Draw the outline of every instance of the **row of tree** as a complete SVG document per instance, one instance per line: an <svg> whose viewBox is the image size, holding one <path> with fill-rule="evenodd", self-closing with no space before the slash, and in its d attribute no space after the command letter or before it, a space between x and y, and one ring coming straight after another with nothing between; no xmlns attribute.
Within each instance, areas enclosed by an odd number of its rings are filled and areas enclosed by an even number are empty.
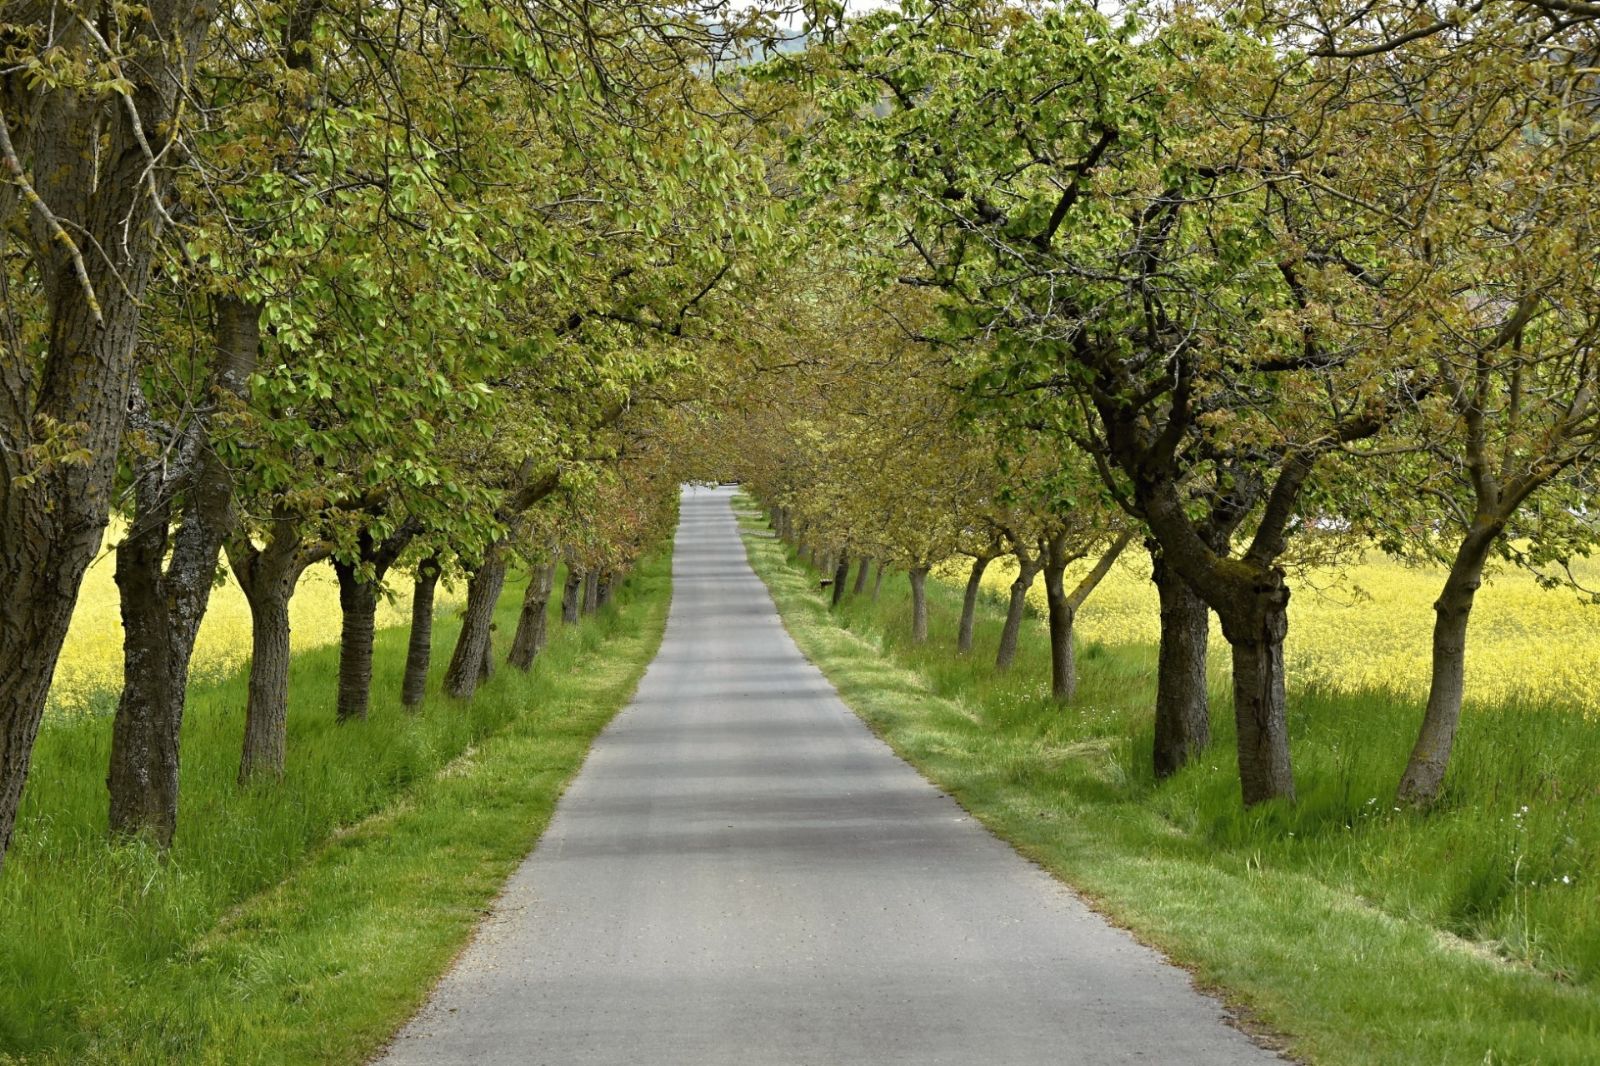
<svg viewBox="0 0 1600 1066"><path fill-rule="evenodd" d="M1162 607L1155 765L1170 774L1209 742L1204 670L1208 616L1214 611L1231 650L1241 793L1245 804L1293 796L1283 651L1290 591L1285 570L1299 560L1372 545L1445 567L1433 631L1433 680L1419 737L1398 792L1418 804L1440 795L1461 709L1468 620L1484 571L1498 559L1532 566L1552 582L1594 541L1592 466L1600 445L1600 185L1600 8L1526 0L1443 8L1417 3L1125 6L1113 17L1088 4L904 0L837 29L804 53L768 65L766 76L806 87L807 122L791 143L792 179L831 261L818 291L842 306L824 332L850 337L846 351L814 346L789 402L719 424L780 528L836 563L844 554L888 560L911 574L916 635L923 633L921 586L931 564L958 552L974 558L973 587L990 558L1015 555L1025 584L1045 575L1057 697L1072 697L1071 620L1105 562L1136 537L1149 546ZM1063 567L1085 555L1100 559L1085 587L1065 588ZM839 278L855 278L860 294L838 296Z"/></svg>
<svg viewBox="0 0 1600 1066"><path fill-rule="evenodd" d="M85 572L113 515L120 515L115 569L125 634L125 671L108 778L112 829L170 842L176 822L180 732L192 650L223 555L248 598L254 627L240 780L272 780L284 769L290 602L302 573L326 559L338 574L343 622L337 715L351 721L368 713L375 607L395 571L414 578L414 625L403 702L417 704L427 675L434 585L453 571L469 579L462 631L444 680L451 696L468 697L490 667L493 608L513 561L534 573L511 660L531 664L557 556L568 562L567 608L599 602L662 525L677 484L659 430L664 403L699 379L695 354L738 309L730 293L754 270L773 234L763 151L747 116L760 102L718 83L727 58L766 23L758 11L732 21L636 0L577 5L497 0L378 5L346 0L7 3L0 33L0 531L0 862L11 833L55 665Z"/></svg>

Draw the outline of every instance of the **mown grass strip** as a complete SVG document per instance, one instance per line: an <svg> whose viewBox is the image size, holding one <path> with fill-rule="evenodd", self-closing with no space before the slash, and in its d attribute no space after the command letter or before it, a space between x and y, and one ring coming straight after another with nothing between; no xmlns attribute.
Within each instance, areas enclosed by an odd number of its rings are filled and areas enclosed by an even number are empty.
<svg viewBox="0 0 1600 1066"><path fill-rule="evenodd" d="M1215 706L1220 733L1213 758L1165 786L1149 781L1136 764L1148 758L1149 734L1131 723L1148 716L1150 678L1142 657L1092 646L1083 657L1081 696L1075 707L1057 707L1031 693L1038 679L995 681L985 659L957 660L949 646L913 649L897 634L905 609L903 592L888 585L877 605L858 599L833 612L815 586L817 575L798 566L749 510L744 522L749 558L770 589L792 636L858 714L895 749L1003 838L1086 895L1102 912L1192 971L1202 986L1219 990L1262 1030L1279 1034L1288 1052L1304 1061L1333 1064L1563 1064L1600 1061L1600 999L1587 984L1574 984L1459 937L1421 917L1388 911L1348 887L1344 868L1328 857L1340 848L1336 827L1326 831L1332 843L1268 845L1311 821L1322 800L1312 779L1301 811L1262 812L1245 818L1222 809L1236 806L1225 705ZM952 634L959 593L930 587L935 642ZM1391 828L1428 856L1446 830L1408 817ZM1437 866L1411 872L1421 879L1451 880ZM1344 849L1364 861L1353 830L1346 829ZM992 637L998 612L990 606L980 636ZM1366 796L1346 797L1347 808L1364 808ZM1381 824L1356 827L1366 834L1392 831Z"/></svg>
<svg viewBox="0 0 1600 1066"><path fill-rule="evenodd" d="M55 916L55 926L7 924L0 936L20 949L3 962L0 1060L34 1063L357 1063L366 1061L422 1002L506 878L534 844L594 737L627 701L660 642L670 597L670 557L663 552L641 564L611 607L576 628L552 625L552 642L529 676L502 668L469 704L433 699L418 718L381 706L370 722L340 727L307 719L307 707L296 705L302 727L291 739L291 775L279 793L227 795L207 777L184 818L203 819L212 803L234 834L259 833L257 846L195 823L166 862L75 831L64 870L49 869L47 841L34 840L32 873L0 885L9 915ZM405 632L385 633L378 650L378 684L397 679ZM45 765L79 767L54 798L71 800L90 788L78 778L104 765L61 757ZM300 684L332 687L331 658L321 651L297 658L296 669L318 668ZM509 589L499 617L502 651L519 597ZM220 723L199 722L203 737L237 737ZM225 868L252 855L256 867L230 878ZM202 744L196 765L226 756ZM91 817L65 804L59 821ZM442 625L437 638L446 649L455 626ZM68 898L39 898L40 888L69 892ZM111 887L110 899L92 899L96 887ZM404 748L387 755L372 745Z"/></svg>

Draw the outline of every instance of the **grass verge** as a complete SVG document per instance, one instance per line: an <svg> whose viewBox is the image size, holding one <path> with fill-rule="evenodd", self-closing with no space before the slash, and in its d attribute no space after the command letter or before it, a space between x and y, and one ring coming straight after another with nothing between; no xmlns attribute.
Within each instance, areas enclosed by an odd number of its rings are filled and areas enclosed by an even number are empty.
<svg viewBox="0 0 1600 1066"><path fill-rule="evenodd" d="M373 714L367 722L337 726L332 717L337 649L303 652L292 663L289 768L282 785L238 790L234 785L244 699L243 677L195 689L185 725L183 799L176 847L164 858L143 847L106 843L104 785L110 721L94 717L58 723L41 736L18 835L0 883L0 1063L358 1063L366 1060L420 1004L510 872L534 844L595 735L627 701L661 640L670 594L670 556L663 551L642 563L607 608L576 627L551 626L551 641L530 675L502 667L469 703L432 696L415 716L397 706L407 631L381 631L375 655ZM503 652L522 597L515 581L502 599L496 622ZM441 617L436 629L436 667L442 671L458 622Z"/></svg>
<svg viewBox="0 0 1600 1066"><path fill-rule="evenodd" d="M1335 1064L1562 1064L1600 1062L1600 917L1590 880L1599 824L1592 766L1600 745L1594 723L1563 712L1518 707L1476 716L1465 733L1447 808L1426 816L1394 811L1386 800L1419 714L1412 704L1381 693L1298 692L1293 704L1300 802L1245 812L1239 807L1226 693L1213 691L1216 745L1211 756L1160 785L1149 771L1154 654L1150 647L1090 645L1080 651L1080 697L1070 708L1048 700L1045 634L1035 626L1012 673L996 676L983 652L965 660L952 653L960 591L930 584L931 640L921 647L908 641L904 581L887 581L878 601L856 596L830 611L813 572L798 565L748 508L742 518L751 562L767 584L795 641L875 732L998 834L1086 895L1105 914L1192 971L1201 985L1222 992L1258 1029L1279 1034L1288 1053L1307 1062ZM992 649L1000 624L999 604L987 603L980 619L978 648Z"/></svg>

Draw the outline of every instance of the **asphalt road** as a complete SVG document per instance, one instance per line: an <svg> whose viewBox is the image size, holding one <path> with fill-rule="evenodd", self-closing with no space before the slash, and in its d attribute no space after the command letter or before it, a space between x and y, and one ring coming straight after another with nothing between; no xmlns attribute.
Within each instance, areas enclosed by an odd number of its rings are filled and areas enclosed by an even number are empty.
<svg viewBox="0 0 1600 1066"><path fill-rule="evenodd" d="M745 557L726 490L687 490L676 540L673 602L664 642L633 702L601 736L546 832L471 945L382 1061L393 1066L425 1064L916 1064L1169 1063L1199 1066L1279 1061L1225 1024L1222 1007L1194 990L1186 975L1090 912L1071 892L988 833L868 732L791 641Z"/></svg>

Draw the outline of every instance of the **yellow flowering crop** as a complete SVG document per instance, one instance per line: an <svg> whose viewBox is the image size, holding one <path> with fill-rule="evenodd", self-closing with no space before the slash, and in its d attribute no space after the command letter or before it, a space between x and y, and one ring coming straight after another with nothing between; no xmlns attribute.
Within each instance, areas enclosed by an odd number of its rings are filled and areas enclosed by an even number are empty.
<svg viewBox="0 0 1600 1066"><path fill-rule="evenodd" d="M51 688L50 709L56 713L81 712L98 696L117 692L121 687L122 639L118 592L113 579L114 558L108 549L96 560L87 573ZM226 585L215 589L197 641L193 663L193 677L200 679L236 670L250 661L251 625L248 605L240 588L230 577ZM324 564L313 567L302 577L291 605L291 643L295 651L335 643L339 640L340 622L337 583L330 567ZM394 602L379 604L378 626L398 624L410 620L410 581L399 575ZM440 587L439 604L457 602L460 595ZM107 534L107 543L115 542L120 531L114 527Z"/></svg>
<svg viewBox="0 0 1600 1066"><path fill-rule="evenodd" d="M1406 566L1373 550L1359 564L1290 577L1294 590L1286 655L1291 685L1317 685L1337 690L1385 688L1413 698L1425 698L1429 681L1433 603L1445 578L1441 568ZM1507 570L1488 579L1476 599L1468 636L1467 698L1480 703L1499 703L1519 699L1576 706L1600 714L1600 606L1589 605L1571 590L1544 590L1523 571ZM1154 642L1158 639L1157 599L1145 553L1130 550L1087 602L1076 625L1081 638L1108 644ZM1004 594L1015 575L1015 565L995 563L985 575L985 585ZM1589 588L1600 582L1600 564L1586 562L1574 571ZM964 561L954 559L944 570L948 580L964 580ZM1042 579L1030 591L1030 602L1041 612L1045 610ZM1213 655L1227 653L1213 618Z"/></svg>

